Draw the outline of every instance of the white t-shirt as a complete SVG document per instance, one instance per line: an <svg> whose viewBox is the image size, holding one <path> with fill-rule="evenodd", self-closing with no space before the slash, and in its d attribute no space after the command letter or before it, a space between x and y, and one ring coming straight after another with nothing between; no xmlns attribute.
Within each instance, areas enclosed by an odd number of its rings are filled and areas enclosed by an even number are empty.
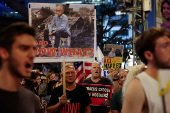
<svg viewBox="0 0 170 113"><path fill-rule="evenodd" d="M159 93L158 86L158 81L157 81L148 75L147 73L143 72L141 73L136 76L140 81L143 87L147 100L149 109L149 113L163 113L163 103L161 97L158 93Z"/></svg>

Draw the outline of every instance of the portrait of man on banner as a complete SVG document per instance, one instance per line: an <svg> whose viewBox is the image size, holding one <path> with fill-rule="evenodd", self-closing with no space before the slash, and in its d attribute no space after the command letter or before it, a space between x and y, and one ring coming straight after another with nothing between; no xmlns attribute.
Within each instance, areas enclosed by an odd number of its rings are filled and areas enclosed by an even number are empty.
<svg viewBox="0 0 170 113"><path fill-rule="evenodd" d="M93 58L94 45L95 41L94 42L95 36L94 24L95 22L95 15L96 17L94 6L93 4L67 4L45 3L30 3L29 17L29 23L33 26L35 27L37 36L36 38L37 42L37 57L55 57L60 58L64 56L65 57L73 57L71 58L77 57L75 58L80 57Z"/></svg>

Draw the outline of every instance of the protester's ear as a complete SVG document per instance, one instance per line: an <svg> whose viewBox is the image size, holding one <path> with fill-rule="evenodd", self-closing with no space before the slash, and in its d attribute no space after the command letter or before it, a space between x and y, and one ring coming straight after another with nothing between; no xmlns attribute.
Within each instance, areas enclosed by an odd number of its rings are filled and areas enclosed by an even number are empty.
<svg viewBox="0 0 170 113"><path fill-rule="evenodd" d="M153 53L149 51L145 51L144 54L144 56L148 61L153 60Z"/></svg>
<svg viewBox="0 0 170 113"><path fill-rule="evenodd" d="M4 48L0 47L0 55L1 59L7 60L9 57L9 52Z"/></svg>

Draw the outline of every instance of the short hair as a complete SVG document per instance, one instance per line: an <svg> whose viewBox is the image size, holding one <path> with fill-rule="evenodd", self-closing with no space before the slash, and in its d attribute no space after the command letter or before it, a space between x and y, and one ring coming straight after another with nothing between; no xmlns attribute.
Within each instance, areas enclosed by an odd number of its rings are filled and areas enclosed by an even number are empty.
<svg viewBox="0 0 170 113"><path fill-rule="evenodd" d="M161 12L163 16L163 6L166 2L170 7L170 1L166 0L164 0L161 4Z"/></svg>
<svg viewBox="0 0 170 113"><path fill-rule="evenodd" d="M25 34L28 34L34 37L35 39L35 29L28 24L24 22L17 22L12 24L11 24L0 32L0 47L2 47L8 50L9 52L11 49L11 47L15 40L15 37L18 36Z"/></svg>
<svg viewBox="0 0 170 113"><path fill-rule="evenodd" d="M101 70L101 68L100 63L96 61L94 61L91 66L91 70L93 67L94 62L95 63L98 63L100 67Z"/></svg>
<svg viewBox="0 0 170 113"><path fill-rule="evenodd" d="M65 70L67 68L71 68L75 70L75 69L74 65L70 63L66 63L65 66ZM62 66L61 73L63 73L63 68Z"/></svg>
<svg viewBox="0 0 170 113"><path fill-rule="evenodd" d="M165 36L170 37L170 31L169 31L162 27L163 28L154 27L150 29L141 33L141 34L136 41L135 46L136 52L137 54L140 58L143 63L147 65L148 63L147 59L145 58L144 53L145 51L149 51L153 53L155 52L155 50L156 40L162 36Z"/></svg>
<svg viewBox="0 0 170 113"><path fill-rule="evenodd" d="M36 72L31 72L30 80L31 78L31 80L35 80L39 75L40 77L40 74Z"/></svg>
<svg viewBox="0 0 170 113"><path fill-rule="evenodd" d="M43 69L42 70L42 66L38 66L37 65L36 69L40 70L41 73Z"/></svg>
<svg viewBox="0 0 170 113"><path fill-rule="evenodd" d="M0 47L4 48L10 53L13 42L14 43L16 36L19 36L24 34L28 34L34 37L35 38L36 33L34 28L30 26L28 26L30 25L24 22L17 22L12 24L11 23L8 27L4 28L1 32L0 30ZM0 65L2 62L1 60L2 60L0 57Z"/></svg>
<svg viewBox="0 0 170 113"><path fill-rule="evenodd" d="M64 6L60 4L56 6L59 7L61 7L64 11Z"/></svg>
<svg viewBox="0 0 170 113"><path fill-rule="evenodd" d="M129 70L127 69L121 69L118 74L119 80L120 78L120 72L124 70L127 72L128 75Z"/></svg>

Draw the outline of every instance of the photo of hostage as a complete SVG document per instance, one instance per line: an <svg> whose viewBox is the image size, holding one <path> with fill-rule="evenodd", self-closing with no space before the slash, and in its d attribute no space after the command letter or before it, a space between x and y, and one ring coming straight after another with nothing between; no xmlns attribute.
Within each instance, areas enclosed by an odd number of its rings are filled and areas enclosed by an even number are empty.
<svg viewBox="0 0 170 113"><path fill-rule="evenodd" d="M108 58L112 58L116 56L115 51L116 53L116 48L114 47L112 47L111 50L108 55Z"/></svg>
<svg viewBox="0 0 170 113"><path fill-rule="evenodd" d="M165 20L162 24L161 27L163 27L168 30L170 30L170 1L166 0L164 0L161 5L161 10L162 16L163 16Z"/></svg>
<svg viewBox="0 0 170 113"><path fill-rule="evenodd" d="M57 15L55 16L54 17L49 28L49 29L44 30L44 41L45 39L48 43L47 47L52 47L51 41L49 40L49 36L54 36L55 38L55 42L54 47L57 48L59 47L60 39L61 38L70 38L71 36L71 34L68 27L68 19L66 15L64 13L64 7L62 5L58 5L56 8ZM68 46L70 46L70 39L68 39ZM55 25L56 27L56 28L54 31L53 29Z"/></svg>

